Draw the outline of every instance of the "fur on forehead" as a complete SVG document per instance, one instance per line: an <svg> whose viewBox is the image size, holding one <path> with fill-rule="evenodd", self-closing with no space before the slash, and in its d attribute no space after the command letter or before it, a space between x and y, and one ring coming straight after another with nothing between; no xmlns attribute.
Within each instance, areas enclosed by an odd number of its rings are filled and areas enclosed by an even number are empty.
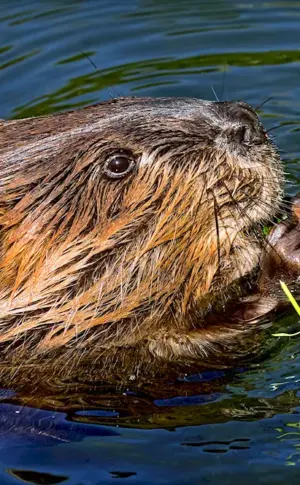
<svg viewBox="0 0 300 485"><path fill-rule="evenodd" d="M70 141L70 136L75 137L89 135L103 129L109 124L114 123L118 126L124 121L126 126L131 122L143 120L147 123L150 119L163 120L167 117L183 121L197 119L198 123L202 119L212 123L217 117L214 103L191 98L121 98L119 99L105 102L79 110L60 113L44 117L21 120L6 121L1 124L0 155L8 156L10 154L15 157L19 149L33 147L38 141L43 140L43 150L47 150L47 143L53 147L53 142ZM15 141L13 151L11 147L12 136Z"/></svg>

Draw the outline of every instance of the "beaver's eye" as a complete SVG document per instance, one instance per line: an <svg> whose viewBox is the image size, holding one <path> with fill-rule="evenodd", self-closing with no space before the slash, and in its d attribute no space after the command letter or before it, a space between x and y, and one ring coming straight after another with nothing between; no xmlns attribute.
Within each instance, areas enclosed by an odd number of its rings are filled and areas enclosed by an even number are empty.
<svg viewBox="0 0 300 485"><path fill-rule="evenodd" d="M135 165L135 160L128 155L123 153L118 153L120 154L115 154L106 161L104 168L104 172L108 178L118 179L123 177L130 173L133 169Z"/></svg>

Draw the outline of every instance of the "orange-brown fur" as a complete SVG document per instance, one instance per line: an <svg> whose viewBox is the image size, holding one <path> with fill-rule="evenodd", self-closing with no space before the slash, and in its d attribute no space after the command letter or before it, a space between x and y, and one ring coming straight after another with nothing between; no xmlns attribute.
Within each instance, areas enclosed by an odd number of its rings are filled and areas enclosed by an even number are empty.
<svg viewBox="0 0 300 485"><path fill-rule="evenodd" d="M79 362L83 358L112 355L118 360L118 350L143 349L137 354L164 360L187 361L205 358L221 349L231 348L231 341L244 329L237 323L208 325L207 315L218 309L239 292L241 278L251 274L259 262L264 241L248 228L260 226L271 219L280 205L282 192L282 171L277 153L259 125L259 143L241 148L232 136L239 130L235 105L229 103L216 113L196 100L156 100L146 99L121 99L73 112L34 119L3 122L0 126L0 344L4 362L26 356L27 361L39 361L52 355L54 360ZM137 160L136 170L123 180L108 180L103 176L102 167L109 153L120 150L129 150Z"/></svg>

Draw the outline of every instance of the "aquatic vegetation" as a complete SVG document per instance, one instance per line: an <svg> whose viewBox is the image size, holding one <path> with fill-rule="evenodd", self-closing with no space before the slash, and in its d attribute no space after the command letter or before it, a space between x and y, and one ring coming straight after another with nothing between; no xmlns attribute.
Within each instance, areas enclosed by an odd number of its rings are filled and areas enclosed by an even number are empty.
<svg viewBox="0 0 300 485"><path fill-rule="evenodd" d="M284 282L280 281L281 287L291 304L294 308L299 316L300 318L300 307L292 294L288 287ZM292 337L300 335L300 331L291 334L285 333L278 333L272 335L275 337Z"/></svg>

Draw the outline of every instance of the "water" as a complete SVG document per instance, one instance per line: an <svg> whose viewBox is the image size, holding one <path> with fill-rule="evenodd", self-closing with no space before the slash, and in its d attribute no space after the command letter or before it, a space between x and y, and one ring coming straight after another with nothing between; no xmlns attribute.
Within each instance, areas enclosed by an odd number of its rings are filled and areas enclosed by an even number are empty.
<svg viewBox="0 0 300 485"><path fill-rule="evenodd" d="M96 102L118 95L187 96L214 99L213 89L221 99L244 99L255 107L272 97L259 111L266 128L281 125L273 132L284 158L288 175L287 191L292 194L299 190L300 174L299 108L300 104L300 1L295 1L173 0L85 0L45 1L2 0L0 11L0 65L1 87L0 117L19 117L43 114ZM297 484L300 476L300 360L298 339L286 339L259 365L227 372L207 372L162 389L138 390L134 384L128 389L96 389L79 393L76 387L66 392L61 388L49 395L32 397L19 403L11 389L0 393L0 484L57 484L92 485L124 481L137 484L241 484ZM280 330L295 329L298 318L288 317L277 323ZM97 72L89 61L87 54L96 65Z"/></svg>

